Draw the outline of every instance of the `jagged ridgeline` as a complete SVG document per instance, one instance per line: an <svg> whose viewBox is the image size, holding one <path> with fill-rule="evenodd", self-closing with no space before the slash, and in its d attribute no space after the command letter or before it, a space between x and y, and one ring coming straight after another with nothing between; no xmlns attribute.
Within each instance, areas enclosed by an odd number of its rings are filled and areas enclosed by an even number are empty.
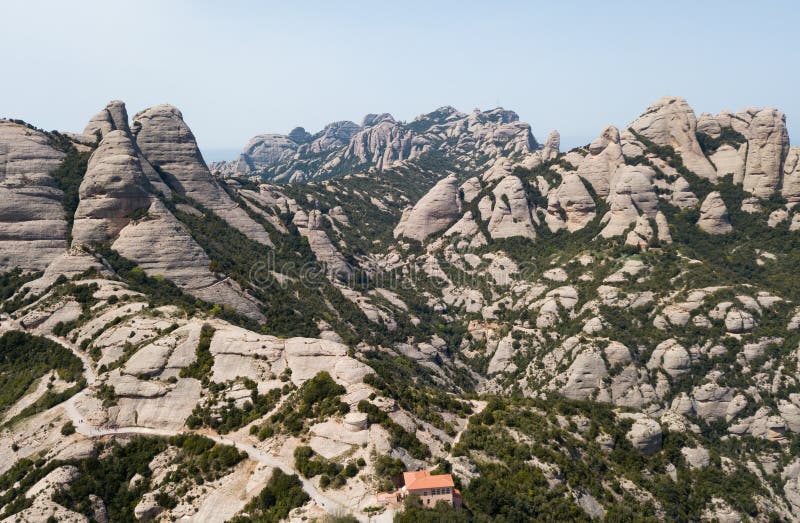
<svg viewBox="0 0 800 523"><path fill-rule="evenodd" d="M590 144L563 153L555 130L541 145L515 113L501 109L465 114L447 106L405 123L384 114L329 125L314 135L303 129L254 137L235 161L207 165L180 110L163 104L129 116L123 102L110 102L79 134L43 130L19 120L0 120L0 520L19 521L280 521L336 517L393 521L675 520L800 520L800 278L800 148L790 147L784 114L772 108L697 115L682 98L664 97L622 130L609 125ZM400 486L401 472L423 469L452 474L464 507L381 504L377 494Z"/></svg>

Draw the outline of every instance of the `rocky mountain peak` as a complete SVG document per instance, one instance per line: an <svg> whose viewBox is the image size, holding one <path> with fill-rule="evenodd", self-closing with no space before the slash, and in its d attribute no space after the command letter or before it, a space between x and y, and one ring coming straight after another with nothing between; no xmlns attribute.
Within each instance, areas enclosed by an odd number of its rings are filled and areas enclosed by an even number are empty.
<svg viewBox="0 0 800 523"><path fill-rule="evenodd" d="M111 131L118 130L125 132L130 132L128 118L128 114L124 102L119 100L115 100L108 103L104 109L91 118L84 129L83 133L85 136L93 138L99 132L101 137Z"/></svg>

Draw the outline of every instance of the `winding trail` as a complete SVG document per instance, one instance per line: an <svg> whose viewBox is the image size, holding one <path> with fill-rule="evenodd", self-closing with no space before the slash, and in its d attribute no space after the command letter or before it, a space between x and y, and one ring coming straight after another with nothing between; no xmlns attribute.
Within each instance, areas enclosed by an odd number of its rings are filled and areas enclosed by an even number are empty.
<svg viewBox="0 0 800 523"><path fill-rule="evenodd" d="M199 433L220 444L233 446L247 454L249 458L270 467L277 468L290 475L296 474L312 500L329 513L341 512L350 513L349 508L323 494L313 483L276 457L261 450L250 444L225 437ZM194 431L183 431L156 429L147 427L133 426L106 429L96 427L86 423L76 405L78 400L86 394L86 388L70 398L62 404L66 414L75 427L77 432L88 438L98 438L107 436L130 435L143 435L163 437L169 437L184 433L189 433ZM90 358L71 343L49 334L47 338L69 349L82 361L87 385L92 386L96 381L97 377L92 367ZM361 514L353 514L360 521L368 521L367 517Z"/></svg>

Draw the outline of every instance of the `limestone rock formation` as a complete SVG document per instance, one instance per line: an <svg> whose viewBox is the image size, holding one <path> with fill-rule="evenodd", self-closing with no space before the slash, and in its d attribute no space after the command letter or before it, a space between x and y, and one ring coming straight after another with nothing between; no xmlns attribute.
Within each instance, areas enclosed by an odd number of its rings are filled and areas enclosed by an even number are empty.
<svg viewBox="0 0 800 523"><path fill-rule="evenodd" d="M684 99L677 97L671 97L667 96L660 99L653 104L635 121L630 125L633 130L658 145L671 146L680 154L686 167L700 176L714 180L717 172L702 152L696 134L697 123L695 113Z"/></svg>
<svg viewBox="0 0 800 523"><path fill-rule="evenodd" d="M578 174L569 174L564 176L559 187L548 195L547 217L551 230L558 230L550 222L563 223L567 230L571 232L582 229L595 217L596 204Z"/></svg>
<svg viewBox="0 0 800 523"><path fill-rule="evenodd" d="M789 204L796 204L800 203L800 147L791 147L788 152L784 163L783 176L781 191L782 196L786 199Z"/></svg>
<svg viewBox="0 0 800 523"><path fill-rule="evenodd" d="M781 112L774 109L746 110L751 119L744 134L748 139L748 144L743 185L744 190L762 198L768 197L780 187L784 159L789 149L789 139L785 121L785 115Z"/></svg>
<svg viewBox="0 0 800 523"><path fill-rule="evenodd" d="M589 153L578 166L577 175L587 180L599 196L604 197L609 195L611 188L611 179L618 166L624 163L623 152L620 143L620 134L617 128L613 126L609 126L601 132L600 136L589 145Z"/></svg>
<svg viewBox="0 0 800 523"><path fill-rule="evenodd" d="M712 191L704 200L700 210L700 217L698 221L698 226L703 230L711 234L727 234L733 230L728 218L728 213L727 208L718 191Z"/></svg>
<svg viewBox="0 0 800 523"><path fill-rule="evenodd" d="M22 124L0 119L0 272L5 272L17 267L27 270L42 270L66 249L67 226L62 205L63 194L50 174L60 163L65 154L51 146L47 136Z"/></svg>
<svg viewBox="0 0 800 523"><path fill-rule="evenodd" d="M107 134L113 131L118 130L126 133L130 132L127 109L123 101L115 100L108 103L104 109L91 118L84 129L83 134L88 138L94 139L99 133L101 139Z"/></svg>
<svg viewBox="0 0 800 523"><path fill-rule="evenodd" d="M648 218L655 218L657 211L657 199L652 181L655 174L652 168L645 166L630 166L624 165L617 168L614 174L612 191L608 198L610 205L610 211L602 218L606 225L600 234L603 238L608 238L621 235L633 224L638 220L640 214Z"/></svg>
<svg viewBox="0 0 800 523"><path fill-rule="evenodd" d="M319 210L315 209L307 213L299 209L293 218L293 222L297 227L299 232L308 239L309 245L312 250L319 261L323 263L329 274L342 277L345 277L351 274L353 269L333 244L328 237L322 226L322 220L326 219Z"/></svg>
<svg viewBox="0 0 800 523"><path fill-rule="evenodd" d="M263 319L258 307L254 302L244 296L231 280L227 279L221 281L209 271L209 258L184 227L159 200L155 199L148 209L148 219L130 223L122 229L112 247L125 257L134 261L150 276L160 275L169 279L186 292L209 302L229 305L241 313L254 318Z"/></svg>
<svg viewBox="0 0 800 523"><path fill-rule="evenodd" d="M177 108L167 105L159 105L136 114L133 119L132 132L139 148L147 159L157 170L167 184L182 194L194 200L215 213L250 238L263 244L272 245L267 232L230 198L224 190L213 178L204 161L193 134L184 121L181 113Z"/></svg>
<svg viewBox="0 0 800 523"><path fill-rule="evenodd" d="M129 134L122 130L107 131L102 141L89 160L87 170L79 190L80 201L76 211L73 229L73 241L75 245L106 241L114 238L123 227L128 224L134 211L142 211L150 206L150 197L147 190L148 184Z"/></svg>
<svg viewBox="0 0 800 523"><path fill-rule="evenodd" d="M557 130L553 130L547 137L544 145L541 151L542 161L548 161L557 157L560 149L560 135Z"/></svg>
<svg viewBox="0 0 800 523"><path fill-rule="evenodd" d="M533 239L536 235L531 218L531 214L524 187L520 179L515 176L507 176L500 181L493 191L495 203L488 226L489 232L492 238L507 238L517 236Z"/></svg>
<svg viewBox="0 0 800 523"><path fill-rule="evenodd" d="M655 420L643 415L635 415L634 422L626 436L633 446L642 453L646 455L651 455L661 450L662 440L662 430L660 424Z"/></svg>
<svg viewBox="0 0 800 523"><path fill-rule="evenodd" d="M440 181L409 210L405 213L394 230L394 238L405 237L422 242L429 236L445 229L460 216L460 202L457 181L455 175L449 175Z"/></svg>

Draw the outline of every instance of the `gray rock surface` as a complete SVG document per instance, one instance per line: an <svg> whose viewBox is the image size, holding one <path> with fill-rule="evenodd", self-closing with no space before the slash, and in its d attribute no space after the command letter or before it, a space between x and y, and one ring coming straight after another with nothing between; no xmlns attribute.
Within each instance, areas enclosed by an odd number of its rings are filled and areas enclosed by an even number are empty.
<svg viewBox="0 0 800 523"><path fill-rule="evenodd" d="M703 202L700 211L700 216L698 221L698 225L702 230L711 234L725 234L730 233L733 229L729 221L727 208L718 191L712 191Z"/></svg>
<svg viewBox="0 0 800 523"><path fill-rule="evenodd" d="M395 238L404 237L419 241L423 241L430 235L444 230L460 216L460 203L457 180L454 175L449 175L440 181L410 209L406 211L394 231Z"/></svg>
<svg viewBox="0 0 800 523"><path fill-rule="evenodd" d="M703 153L697 140L696 133L697 122L694 112L683 98L666 96L661 98L650 106L630 127L639 134L649 139L657 145L670 146L680 153L686 167L700 176L714 180L716 176L716 171Z"/></svg>
<svg viewBox="0 0 800 523"><path fill-rule="evenodd" d="M121 255L134 261L150 276L161 275L171 280L179 287L190 294L209 302L229 305L241 313L259 320L264 318L257 305L243 294L230 279L220 280L209 271L209 258L184 227L159 200L154 200L148 210L149 219L130 223L120 231L118 238L112 245Z"/></svg>
<svg viewBox="0 0 800 523"><path fill-rule="evenodd" d="M137 156L137 151L128 134L121 130L107 131L102 141L89 160L87 170L79 190L80 201L76 211L72 234L74 245L87 244L106 241L115 238L121 229L130 222L132 214L136 211L142 211L150 206L150 197L147 190L149 185Z"/></svg>
<svg viewBox="0 0 800 523"><path fill-rule="evenodd" d="M488 231L492 238L506 238L518 236L534 239L536 235L531 218L531 214L524 187L520 179L515 176L507 176L500 181L493 191L495 199L494 206L488 226Z"/></svg>
<svg viewBox="0 0 800 523"><path fill-rule="evenodd" d="M267 232L233 201L219 184L214 180L203 159L193 134L184 121L181 113L177 108L167 105L159 105L138 113L133 118L132 130L137 144L147 160L157 169L166 183L175 190L199 203L216 214L250 238L262 244L272 245Z"/></svg>
<svg viewBox="0 0 800 523"><path fill-rule="evenodd" d="M784 114L774 109L766 109L758 110L748 109L746 112L751 118L744 134L748 139L748 144L743 185L744 190L762 198L768 197L780 187L784 160L789 149L789 139Z"/></svg>
<svg viewBox="0 0 800 523"><path fill-rule="evenodd" d="M634 422L626 436L633 446L642 453L646 455L651 455L661 450L662 440L662 430L660 424L655 420L643 415L637 415Z"/></svg>
<svg viewBox="0 0 800 523"><path fill-rule="evenodd" d="M0 119L0 272L5 272L15 267L27 270L42 270L66 249L67 226L61 201L63 194L50 174L60 163L65 154L51 146L47 136L24 125Z"/></svg>

